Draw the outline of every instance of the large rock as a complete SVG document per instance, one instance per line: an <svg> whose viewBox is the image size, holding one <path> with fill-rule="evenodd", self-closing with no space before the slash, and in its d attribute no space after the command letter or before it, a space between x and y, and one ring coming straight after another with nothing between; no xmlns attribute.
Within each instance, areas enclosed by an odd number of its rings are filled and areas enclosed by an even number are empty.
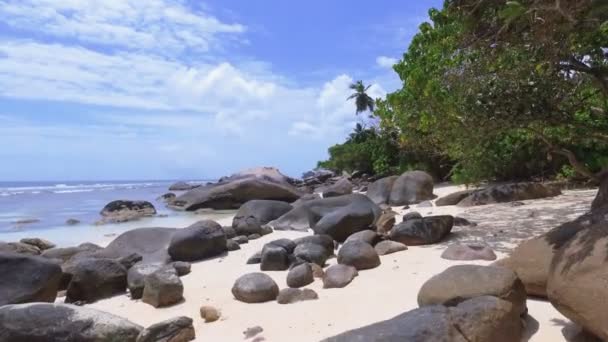
<svg viewBox="0 0 608 342"><path fill-rule="evenodd" d="M372 230L362 230L364 231L357 232L349 236L345 241L345 243L349 242L350 241L362 241L367 243L373 246L381 240L381 236L374 231Z"/></svg>
<svg viewBox="0 0 608 342"><path fill-rule="evenodd" d="M109 203L101 210L100 214L102 217L102 221L106 223L111 222L124 222L141 218L147 216L152 216L156 215L156 210L150 202L146 201L115 200Z"/></svg>
<svg viewBox="0 0 608 342"><path fill-rule="evenodd" d="M543 198L556 196L562 194L559 188L539 183L513 183L511 184L503 184L490 186L484 189L475 191L458 203L459 206L472 206L519 201Z"/></svg>
<svg viewBox="0 0 608 342"><path fill-rule="evenodd" d="M330 235L334 240L343 241L354 232L371 228L380 214L380 208L372 202L364 195L356 194L313 200L302 202L280 218L269 223L274 228L278 230L293 230L306 231L311 228L318 234L323 234Z"/></svg>
<svg viewBox="0 0 608 342"><path fill-rule="evenodd" d="M442 253L441 258L449 260L464 260L468 261L473 260L483 260L492 261L497 258L493 250L489 246L480 244L469 244L463 243L461 244L452 244Z"/></svg>
<svg viewBox="0 0 608 342"><path fill-rule="evenodd" d="M302 176L303 180L305 184L319 184L323 183L336 175L333 171L325 169L317 169L305 172Z"/></svg>
<svg viewBox="0 0 608 342"><path fill-rule="evenodd" d="M162 264L147 264L141 263L134 266L128 271L127 278L127 285L132 299L139 299L142 297L145 284L145 278L149 275L159 270L165 266Z"/></svg>
<svg viewBox="0 0 608 342"><path fill-rule="evenodd" d="M10 304L16 304L32 302L53 302L56 298L62 275L61 267L55 263L42 257L37 257L8 253L0 253L0 306Z"/></svg>
<svg viewBox="0 0 608 342"><path fill-rule="evenodd" d="M216 256L221 254L227 251L227 241L225 233L221 226L216 222L209 220L200 221L187 228L177 230L173 235L168 249L168 253L174 261L195 261Z"/></svg>
<svg viewBox="0 0 608 342"><path fill-rule="evenodd" d="M168 190L171 191L185 191L190 190L196 188L201 186L198 184L190 184L186 182L180 181L171 185Z"/></svg>
<svg viewBox="0 0 608 342"><path fill-rule="evenodd" d="M298 244L294 250L293 255L298 259L302 260L319 265L320 266L324 266L327 260L333 253L333 248L330 250L324 246L320 244L308 242L304 243Z"/></svg>
<svg viewBox="0 0 608 342"><path fill-rule="evenodd" d="M470 195L477 190L461 190L463 191L458 191L447 195L436 200L435 203L436 206L450 206L459 204L462 200Z"/></svg>
<svg viewBox="0 0 608 342"><path fill-rule="evenodd" d="M346 178L341 178L337 182L322 189L322 194L324 198L340 196L350 194L353 192L353 184Z"/></svg>
<svg viewBox="0 0 608 342"><path fill-rule="evenodd" d="M433 190L434 185L433 179L428 173L421 171L407 171L396 179L392 187L389 202L390 205L395 206L399 206L419 203L423 201L434 199Z"/></svg>
<svg viewBox="0 0 608 342"><path fill-rule="evenodd" d="M335 245L334 241L332 237L328 235L310 235L299 238L295 239L292 241L297 245L308 243L317 244L323 246L330 254L333 254L333 250L335 249Z"/></svg>
<svg viewBox="0 0 608 342"><path fill-rule="evenodd" d="M303 287L310 284L314 281L313 272L311 265L307 261L295 266L290 269L287 275L287 285L291 288L298 288Z"/></svg>
<svg viewBox="0 0 608 342"><path fill-rule="evenodd" d="M556 252L551 265L547 286L547 295L553 306L565 316L588 331L592 333L604 341L608 340L608 309L604 304L605 299L608 298L608 288L607 284L608 274L608 224L604 222L589 227L580 231L561 248Z"/></svg>
<svg viewBox="0 0 608 342"><path fill-rule="evenodd" d="M272 301L277 298L279 291L278 285L274 281L274 280L264 273L255 272L257 273L252 273L246 274L237 279L232 288L232 293L237 300L247 303L258 303Z"/></svg>
<svg viewBox="0 0 608 342"><path fill-rule="evenodd" d="M156 308L168 306L179 303L183 298L183 285L177 274L177 272L173 266L166 266L146 276L144 282L144 288L142 297L142 301L155 307Z"/></svg>
<svg viewBox="0 0 608 342"><path fill-rule="evenodd" d="M85 258L74 263L64 270L65 273L71 274L71 279L67 288L65 303L83 302L90 303L125 292L127 287L127 270L117 261L110 259L103 259Z"/></svg>
<svg viewBox="0 0 608 342"><path fill-rule="evenodd" d="M237 235L242 235L259 234L261 231L261 226L266 224L269 222L278 218L292 209L292 206L288 203L279 201L267 200L251 200L241 206L233 219L232 225Z"/></svg>
<svg viewBox="0 0 608 342"><path fill-rule="evenodd" d="M374 268L380 265L381 262L377 252L368 242L354 240L356 241L347 241L339 250L337 258L339 264L347 265L355 267L358 270L362 270Z"/></svg>
<svg viewBox="0 0 608 342"><path fill-rule="evenodd" d="M343 333L323 341L327 342L467 342L511 342L520 340L522 333L522 324L518 314L511 303L492 296L484 296L467 300L454 307L447 307L440 305L429 306L409 311L394 318Z"/></svg>
<svg viewBox="0 0 608 342"><path fill-rule="evenodd" d="M227 177L222 177L219 182L228 182L234 180L249 178L260 179L277 183L284 184L293 184L294 180L280 172L277 168L271 167L253 167L253 168L242 170Z"/></svg>
<svg viewBox="0 0 608 342"><path fill-rule="evenodd" d="M171 228L141 228L128 231L118 236L104 249L96 253L97 257L118 258L125 257L134 253L141 255L143 258L143 263L161 263L165 264L171 262L171 258L167 251L174 233L178 230Z"/></svg>
<svg viewBox="0 0 608 342"><path fill-rule="evenodd" d="M359 274L356 268L352 266L340 264L336 264L327 268L327 269L323 278L323 288L329 289L330 288L342 288L346 286L351 283L354 278Z"/></svg>
<svg viewBox="0 0 608 342"><path fill-rule="evenodd" d="M193 211L203 208L222 209L236 209L248 201L253 200L274 200L288 202L292 202L298 199L301 195L297 189L288 183L278 182L262 177L252 177L248 176L243 178L236 178L215 184L200 187L189 191L177 197L169 206L175 209Z"/></svg>
<svg viewBox="0 0 608 342"><path fill-rule="evenodd" d="M382 204L388 204L393 186L398 177L399 176L389 176L378 180L369 185L366 194L373 202L379 205Z"/></svg>
<svg viewBox="0 0 608 342"><path fill-rule="evenodd" d="M89 308L63 304L39 303L10 305L0 307L0 341L13 342L45 342L49 341L60 342L135 342L140 332L142 327L120 317L104 312Z"/></svg>
<svg viewBox="0 0 608 342"><path fill-rule="evenodd" d="M442 216L430 216L419 219L413 219L405 221L394 227L389 234L389 238L394 241L398 241L407 245L420 245L431 244L439 242L445 238L450 233L453 226L453 217L448 215Z"/></svg>
<svg viewBox="0 0 608 342"><path fill-rule="evenodd" d="M440 304L448 306L454 306L463 301L472 298L487 295L497 297L512 303L516 311L520 314L526 313L526 300L527 296L524 287L522 283L514 272L506 268L490 266L468 265L453 266L434 276L424 283L418 294L418 301L419 307Z"/></svg>
<svg viewBox="0 0 608 342"><path fill-rule="evenodd" d="M62 263L66 262L75 256L82 254L92 254L99 251L103 249L103 248L94 244L88 243L84 243L75 247L67 247L53 248L46 250L42 252L41 256L48 259L56 259L61 260ZM121 257L120 255L116 257ZM128 254L123 255L127 256Z"/></svg>
<svg viewBox="0 0 608 342"><path fill-rule="evenodd" d="M260 268L263 271L280 271L287 270L290 264L289 255L288 251L284 248L278 245L270 244L265 244L262 250Z"/></svg>
<svg viewBox="0 0 608 342"><path fill-rule="evenodd" d="M193 325L193 320L188 317L182 316L169 319L155 324L141 331L136 341L137 342L185 342L195 340L195 331Z"/></svg>

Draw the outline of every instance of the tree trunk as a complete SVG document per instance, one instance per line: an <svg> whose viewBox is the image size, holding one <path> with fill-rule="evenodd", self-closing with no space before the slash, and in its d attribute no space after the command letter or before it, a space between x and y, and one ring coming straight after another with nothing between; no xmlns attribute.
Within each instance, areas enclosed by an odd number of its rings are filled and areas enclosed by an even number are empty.
<svg viewBox="0 0 608 342"><path fill-rule="evenodd" d="M604 171L599 175L601 180L600 186L597 194L592 204L591 210L595 210L608 205L608 171Z"/></svg>

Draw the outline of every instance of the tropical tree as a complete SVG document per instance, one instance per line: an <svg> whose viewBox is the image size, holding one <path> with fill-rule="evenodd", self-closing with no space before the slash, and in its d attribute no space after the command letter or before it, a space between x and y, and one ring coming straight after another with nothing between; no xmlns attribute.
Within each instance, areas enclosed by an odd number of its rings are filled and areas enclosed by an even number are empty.
<svg viewBox="0 0 608 342"><path fill-rule="evenodd" d="M373 112L375 107L375 103L374 99L370 97L367 92L372 85L365 86L361 80L360 80L355 83L353 83L348 87L356 92L354 93L347 98L347 100L355 99L356 109L356 114L358 114L367 111Z"/></svg>

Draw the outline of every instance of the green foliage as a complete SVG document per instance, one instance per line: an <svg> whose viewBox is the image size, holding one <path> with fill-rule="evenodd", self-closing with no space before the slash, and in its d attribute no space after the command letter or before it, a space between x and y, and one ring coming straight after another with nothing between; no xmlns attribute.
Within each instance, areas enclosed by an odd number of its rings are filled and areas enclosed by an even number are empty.
<svg viewBox="0 0 608 342"><path fill-rule="evenodd" d="M367 90L372 86L371 85L365 86L362 81L358 81L350 85L349 88L356 91L346 99L355 99L356 109L356 115L369 109L370 113L374 111L374 100L367 94Z"/></svg>

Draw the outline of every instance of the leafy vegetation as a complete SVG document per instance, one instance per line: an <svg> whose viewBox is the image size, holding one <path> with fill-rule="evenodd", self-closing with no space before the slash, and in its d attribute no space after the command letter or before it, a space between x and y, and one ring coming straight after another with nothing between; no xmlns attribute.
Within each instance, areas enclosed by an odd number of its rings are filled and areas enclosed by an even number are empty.
<svg viewBox="0 0 608 342"><path fill-rule="evenodd" d="M355 99L356 110L356 114L367 111L373 112L375 104L374 99L370 97L367 92L372 85L365 86L362 81L358 81L350 85L349 88L355 91L354 93L347 98L347 100Z"/></svg>
<svg viewBox="0 0 608 342"><path fill-rule="evenodd" d="M385 98L376 100L375 114L380 120L380 126L374 129L379 138L388 136L398 156L416 155L418 160L404 160L400 157L374 155L371 163L383 159L389 163L383 170L395 170L424 161L441 161L439 165L450 165L451 171L442 173L458 182L475 182L483 180L544 178L551 177L599 179L599 173L608 163L608 3L604 0L447 0L442 10L431 9L429 13L432 23L423 23L402 60L393 67L403 82L403 87ZM352 148L337 147L330 149L330 160L324 164L337 169L347 169L355 166L345 161L334 165L331 160L344 157L343 150ZM352 143L350 139L342 146Z"/></svg>

